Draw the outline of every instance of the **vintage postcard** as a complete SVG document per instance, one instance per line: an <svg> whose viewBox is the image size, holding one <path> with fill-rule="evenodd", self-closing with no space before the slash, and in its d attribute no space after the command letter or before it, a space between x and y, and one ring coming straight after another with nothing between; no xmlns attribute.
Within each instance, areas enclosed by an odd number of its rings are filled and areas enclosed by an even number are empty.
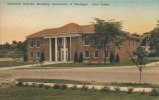
<svg viewBox="0 0 159 100"><path fill-rule="evenodd" d="M0 3L0 99L3 100L158 100L159 98L159 0L1 0Z"/></svg>

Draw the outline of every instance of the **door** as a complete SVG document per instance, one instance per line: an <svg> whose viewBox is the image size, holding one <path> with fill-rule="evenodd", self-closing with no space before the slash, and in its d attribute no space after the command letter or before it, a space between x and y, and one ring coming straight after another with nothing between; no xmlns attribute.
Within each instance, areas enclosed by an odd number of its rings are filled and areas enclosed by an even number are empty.
<svg viewBox="0 0 159 100"><path fill-rule="evenodd" d="M64 49L62 47L61 52L61 61L64 61ZM68 61L68 48L66 48L66 61Z"/></svg>

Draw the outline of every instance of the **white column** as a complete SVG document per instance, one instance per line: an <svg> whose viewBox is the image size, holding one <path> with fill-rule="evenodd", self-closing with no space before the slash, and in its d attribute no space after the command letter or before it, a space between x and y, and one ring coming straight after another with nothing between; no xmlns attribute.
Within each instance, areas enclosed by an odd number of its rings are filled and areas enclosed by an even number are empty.
<svg viewBox="0 0 159 100"><path fill-rule="evenodd" d="M64 37L64 62L66 62L66 37Z"/></svg>
<svg viewBox="0 0 159 100"><path fill-rule="evenodd" d="M71 61L71 36L70 38L70 63Z"/></svg>
<svg viewBox="0 0 159 100"><path fill-rule="evenodd" d="M57 38L55 38L55 61L58 61L57 52Z"/></svg>
<svg viewBox="0 0 159 100"><path fill-rule="evenodd" d="M52 39L50 37L49 42L50 40L50 47L49 45L50 49L50 61L52 61Z"/></svg>

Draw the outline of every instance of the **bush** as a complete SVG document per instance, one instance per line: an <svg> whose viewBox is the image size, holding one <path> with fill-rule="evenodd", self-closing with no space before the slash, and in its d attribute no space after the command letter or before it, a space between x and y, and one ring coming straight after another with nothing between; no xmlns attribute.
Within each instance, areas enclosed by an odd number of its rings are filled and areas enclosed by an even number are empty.
<svg viewBox="0 0 159 100"><path fill-rule="evenodd" d="M119 55L117 54L115 61L115 63L119 63L120 61Z"/></svg>
<svg viewBox="0 0 159 100"><path fill-rule="evenodd" d="M115 87L114 89L116 93L119 93L120 92L120 88L119 87Z"/></svg>
<svg viewBox="0 0 159 100"><path fill-rule="evenodd" d="M36 88L36 83L32 83L30 86L34 88L35 86Z"/></svg>
<svg viewBox="0 0 159 100"><path fill-rule="evenodd" d="M85 85L83 85L81 89L82 90L86 90L84 91L88 90L88 87Z"/></svg>
<svg viewBox="0 0 159 100"><path fill-rule="evenodd" d="M51 87L48 85L44 85L45 89L49 89Z"/></svg>
<svg viewBox="0 0 159 100"><path fill-rule="evenodd" d="M139 93L142 95L146 94L145 93L145 90L143 90Z"/></svg>
<svg viewBox="0 0 159 100"><path fill-rule="evenodd" d="M19 82L15 85L18 86L23 86L23 81L17 81Z"/></svg>
<svg viewBox="0 0 159 100"><path fill-rule="evenodd" d="M158 93L156 88L153 88L150 93L150 96L159 96L159 91Z"/></svg>
<svg viewBox="0 0 159 100"><path fill-rule="evenodd" d="M78 61L78 57L77 52L75 52L74 57L74 63L77 63Z"/></svg>
<svg viewBox="0 0 159 100"><path fill-rule="evenodd" d="M56 89L60 89L60 84L54 84L53 88Z"/></svg>
<svg viewBox="0 0 159 100"><path fill-rule="evenodd" d="M65 84L61 84L60 87L60 89L64 90L62 89L67 89L67 85Z"/></svg>
<svg viewBox="0 0 159 100"><path fill-rule="evenodd" d="M134 89L134 88L131 87L130 89L129 87L127 93L129 94L133 94L132 93Z"/></svg>
<svg viewBox="0 0 159 100"><path fill-rule="evenodd" d="M40 62L46 61L45 60L45 56L43 50L40 57Z"/></svg>
<svg viewBox="0 0 159 100"><path fill-rule="evenodd" d="M23 58L24 62L25 61L29 60L27 59L27 55L25 51Z"/></svg>
<svg viewBox="0 0 159 100"><path fill-rule="evenodd" d="M76 84L75 86L74 84L71 88L72 90L76 90L77 88Z"/></svg>
<svg viewBox="0 0 159 100"><path fill-rule="evenodd" d="M114 55L111 51L110 57L109 61L110 59L110 63L114 63Z"/></svg>
<svg viewBox="0 0 159 100"><path fill-rule="evenodd" d="M94 86L90 89L95 92L98 90L94 87Z"/></svg>
<svg viewBox="0 0 159 100"><path fill-rule="evenodd" d="M81 51L78 62L81 63L83 62L83 55Z"/></svg>
<svg viewBox="0 0 159 100"><path fill-rule="evenodd" d="M101 87L101 92L110 92L111 91L110 87L106 86L105 85L102 89Z"/></svg>
<svg viewBox="0 0 159 100"><path fill-rule="evenodd" d="M28 83L25 82L24 86L27 87L29 86Z"/></svg>
<svg viewBox="0 0 159 100"><path fill-rule="evenodd" d="M45 85L42 84L38 84L38 87L41 88Z"/></svg>

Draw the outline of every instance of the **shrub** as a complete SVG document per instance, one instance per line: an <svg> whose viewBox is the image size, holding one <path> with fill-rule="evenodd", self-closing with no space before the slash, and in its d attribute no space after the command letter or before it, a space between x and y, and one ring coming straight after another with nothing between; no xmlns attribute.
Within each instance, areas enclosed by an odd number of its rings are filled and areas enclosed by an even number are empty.
<svg viewBox="0 0 159 100"><path fill-rule="evenodd" d="M60 87L62 90L65 89L67 89L67 85L65 84L61 84Z"/></svg>
<svg viewBox="0 0 159 100"><path fill-rule="evenodd" d="M23 86L23 81L17 81L19 82L15 85L18 86Z"/></svg>
<svg viewBox="0 0 159 100"><path fill-rule="evenodd" d="M25 82L25 85L23 86L28 87L29 86L28 83Z"/></svg>
<svg viewBox="0 0 159 100"><path fill-rule="evenodd" d="M45 89L49 89L51 87L48 85L44 85Z"/></svg>
<svg viewBox="0 0 159 100"><path fill-rule="evenodd" d="M36 85L35 83L32 83L30 86L34 88Z"/></svg>
<svg viewBox="0 0 159 100"><path fill-rule="evenodd" d="M159 91L158 93L156 88L153 88L150 93L150 96L159 96Z"/></svg>
<svg viewBox="0 0 159 100"><path fill-rule="evenodd" d="M27 61L27 55L25 51L23 58L24 61Z"/></svg>
<svg viewBox="0 0 159 100"><path fill-rule="evenodd" d="M56 89L60 89L60 85L58 84L54 84L53 88Z"/></svg>
<svg viewBox="0 0 159 100"><path fill-rule="evenodd" d="M117 54L115 61L115 63L119 63L120 61L119 55Z"/></svg>
<svg viewBox="0 0 159 100"><path fill-rule="evenodd" d="M38 84L38 87L41 88L45 85L42 84Z"/></svg>
<svg viewBox="0 0 159 100"><path fill-rule="evenodd" d="M114 63L114 55L111 51L110 58L110 63Z"/></svg>
<svg viewBox="0 0 159 100"><path fill-rule="evenodd" d="M78 61L78 57L77 52L75 52L74 57L74 63L77 63Z"/></svg>
<svg viewBox="0 0 159 100"><path fill-rule="evenodd" d="M143 90L139 93L142 95L146 94L145 93L145 90Z"/></svg>
<svg viewBox="0 0 159 100"><path fill-rule="evenodd" d="M119 93L120 92L120 88L119 87L115 87L114 89L116 93Z"/></svg>
<svg viewBox="0 0 159 100"><path fill-rule="evenodd" d="M134 88L131 87L130 89L129 87L127 93L130 94L133 92Z"/></svg>
<svg viewBox="0 0 159 100"><path fill-rule="evenodd" d="M90 89L95 92L98 90L94 87L94 86Z"/></svg>
<svg viewBox="0 0 159 100"><path fill-rule="evenodd" d="M88 87L85 85L83 85L81 89L82 90L86 90L84 91L88 90Z"/></svg>
<svg viewBox="0 0 159 100"><path fill-rule="evenodd" d="M105 85L102 89L101 87L101 92L110 92L111 91L110 87L106 86Z"/></svg>
<svg viewBox="0 0 159 100"><path fill-rule="evenodd" d="M75 86L74 84L71 88L72 90L76 90L77 88L76 84Z"/></svg>
<svg viewBox="0 0 159 100"><path fill-rule="evenodd" d="M83 55L81 51L78 62L81 63L83 62Z"/></svg>
<svg viewBox="0 0 159 100"><path fill-rule="evenodd" d="M40 57L40 62L46 61L45 60L45 56L43 50Z"/></svg>

